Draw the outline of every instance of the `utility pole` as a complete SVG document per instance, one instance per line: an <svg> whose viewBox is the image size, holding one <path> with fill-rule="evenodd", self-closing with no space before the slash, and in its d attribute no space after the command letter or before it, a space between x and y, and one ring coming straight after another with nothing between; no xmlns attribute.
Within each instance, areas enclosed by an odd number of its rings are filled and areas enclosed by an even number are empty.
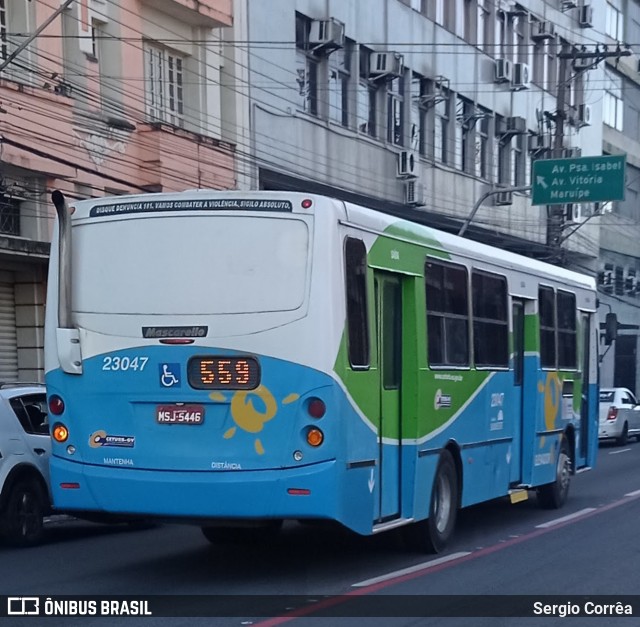
<svg viewBox="0 0 640 627"><path fill-rule="evenodd" d="M556 102L557 106L556 113L552 116L555 121L555 133L553 151L553 158L562 158L563 154L566 117L566 96L568 85L575 76L569 76L570 71L569 64L570 59L574 64L577 59L592 61L589 68L581 68L582 71L593 68L601 61L608 58L618 58L631 55L631 50L622 50L618 44L616 51L609 51L605 45L601 51L597 44L594 52L589 52L584 45L581 51L569 50L569 45L563 41L562 48L558 54L559 62L558 85ZM546 241L551 253L551 263L557 263L562 261L562 251L561 244L566 238L562 237L565 219L563 205L549 205L548 209L547 222L547 236Z"/></svg>

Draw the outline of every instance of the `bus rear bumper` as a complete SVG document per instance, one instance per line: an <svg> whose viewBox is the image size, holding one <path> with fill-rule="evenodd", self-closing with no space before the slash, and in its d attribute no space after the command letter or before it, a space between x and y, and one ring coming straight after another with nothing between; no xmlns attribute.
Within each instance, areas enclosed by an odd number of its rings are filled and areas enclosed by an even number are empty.
<svg viewBox="0 0 640 627"><path fill-rule="evenodd" d="M78 464L53 456L50 465L53 500L56 510L73 513L80 511L150 517L161 519L187 520L204 524L215 520L316 519L334 520L359 533L370 534L372 529L373 500L370 491L357 489L353 482L339 476L337 462L333 460L298 468L254 471L226 471L202 472L154 471Z"/></svg>

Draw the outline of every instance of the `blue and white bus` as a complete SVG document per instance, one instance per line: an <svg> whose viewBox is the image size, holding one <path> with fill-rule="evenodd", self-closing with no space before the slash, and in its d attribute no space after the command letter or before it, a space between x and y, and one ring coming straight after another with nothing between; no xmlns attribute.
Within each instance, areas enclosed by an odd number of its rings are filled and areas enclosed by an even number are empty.
<svg viewBox="0 0 640 627"><path fill-rule="evenodd" d="M59 222L52 246L46 313L46 378L53 439L51 474L55 507L87 516L141 516L200 524L207 539L272 532L287 520L333 520L362 535L402 527L408 542L421 550L441 550L450 538L459 508L506 496L517 502L534 492L544 507L560 507L566 501L571 474L594 465L597 451L597 334L595 282L592 278L338 200L300 193L199 190L83 200L68 206L61 192L53 192Z"/></svg>

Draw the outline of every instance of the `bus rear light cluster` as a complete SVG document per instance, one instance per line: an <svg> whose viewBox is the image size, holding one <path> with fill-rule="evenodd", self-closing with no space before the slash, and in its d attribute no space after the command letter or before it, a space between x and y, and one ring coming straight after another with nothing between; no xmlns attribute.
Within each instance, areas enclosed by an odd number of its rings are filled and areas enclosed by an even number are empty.
<svg viewBox="0 0 640 627"><path fill-rule="evenodd" d="M307 442L310 446L314 447L318 447L323 443L324 439L324 435L322 431L317 428L313 427L308 430L306 436Z"/></svg>
<svg viewBox="0 0 640 627"><path fill-rule="evenodd" d="M617 417L618 412L618 408L614 406L611 406L608 413L607 418L608 421L615 421Z"/></svg>
<svg viewBox="0 0 640 627"><path fill-rule="evenodd" d="M49 409L50 413L57 416L62 414L65 409L65 405L63 400L60 396L56 395L52 395L49 399Z"/></svg>
<svg viewBox="0 0 640 627"><path fill-rule="evenodd" d="M307 406L307 410L309 414L312 418L319 419L325 415L326 411L326 405L322 400L318 398L313 397L309 399Z"/></svg>
<svg viewBox="0 0 640 627"><path fill-rule="evenodd" d="M57 423L53 425L52 432L52 437L56 442L61 443L65 442L68 439L69 435L68 429L61 423Z"/></svg>

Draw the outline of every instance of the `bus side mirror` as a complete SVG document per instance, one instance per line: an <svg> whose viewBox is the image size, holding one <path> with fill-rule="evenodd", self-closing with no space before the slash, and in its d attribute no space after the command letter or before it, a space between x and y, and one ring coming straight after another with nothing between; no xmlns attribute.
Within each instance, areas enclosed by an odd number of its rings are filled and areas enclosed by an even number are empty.
<svg viewBox="0 0 640 627"><path fill-rule="evenodd" d="M605 327L605 345L611 345L613 341L615 341L617 337L618 328L617 315L611 312L606 314Z"/></svg>

